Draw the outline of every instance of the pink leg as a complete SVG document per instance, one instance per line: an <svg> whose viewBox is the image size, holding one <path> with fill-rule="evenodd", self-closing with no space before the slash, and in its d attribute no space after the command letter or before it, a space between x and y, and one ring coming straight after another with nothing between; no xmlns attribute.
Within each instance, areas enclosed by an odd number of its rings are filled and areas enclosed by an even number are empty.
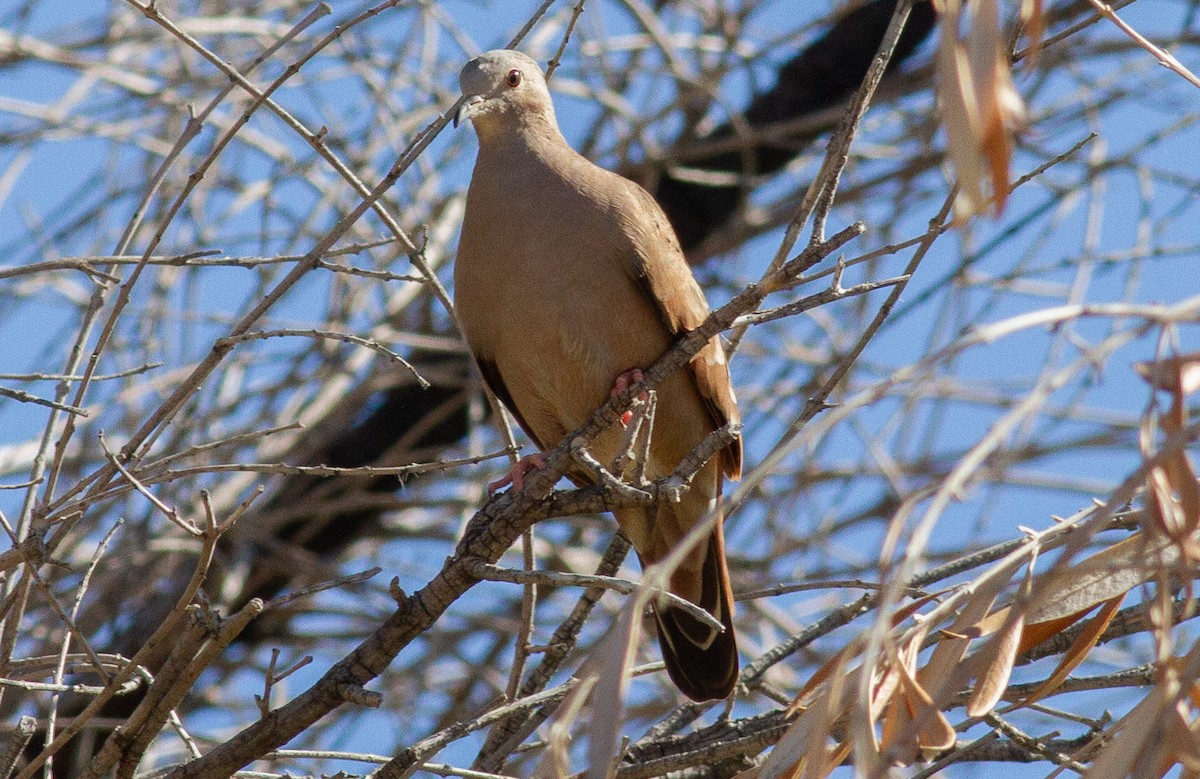
<svg viewBox="0 0 1200 779"><path fill-rule="evenodd" d="M512 467L507 475L498 480L492 482L487 485L488 494L491 496L504 487L511 484L515 492L522 489L525 476L531 472L545 465L545 456L541 453L535 453L521 458Z"/></svg>
<svg viewBox="0 0 1200 779"><path fill-rule="evenodd" d="M610 396L614 397L623 392L630 386L644 380L644 372L638 368L633 368L623 372L616 377ZM627 427L634 413L630 410L623 413L620 421L623 427ZM649 401L649 396L647 392L641 392L636 398L641 401Z"/></svg>

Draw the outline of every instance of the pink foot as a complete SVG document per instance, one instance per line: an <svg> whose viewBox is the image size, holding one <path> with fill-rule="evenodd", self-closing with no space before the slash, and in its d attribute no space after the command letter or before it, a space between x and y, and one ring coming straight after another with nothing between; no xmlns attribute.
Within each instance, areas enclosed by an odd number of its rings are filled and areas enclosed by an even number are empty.
<svg viewBox="0 0 1200 779"><path fill-rule="evenodd" d="M501 478L488 484L487 489L490 497L502 488L511 484L514 490L518 491L522 489L525 476L531 472L545 465L545 456L539 452L521 458L511 468L508 474Z"/></svg>
<svg viewBox="0 0 1200 779"><path fill-rule="evenodd" d="M644 372L638 368L633 368L623 372L616 377L610 396L615 397L624 391L630 386L644 380ZM622 414L620 421L623 427L627 427L632 419L633 414L632 410L628 410ZM641 392L636 398L641 401L649 401L649 396L647 392Z"/></svg>

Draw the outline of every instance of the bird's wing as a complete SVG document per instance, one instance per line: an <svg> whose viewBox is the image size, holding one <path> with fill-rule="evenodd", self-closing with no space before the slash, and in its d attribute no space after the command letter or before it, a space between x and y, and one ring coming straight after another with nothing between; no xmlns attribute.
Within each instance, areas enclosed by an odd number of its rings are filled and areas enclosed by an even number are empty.
<svg viewBox="0 0 1200 779"><path fill-rule="evenodd" d="M633 251L627 252L628 270L646 297L655 307L670 333L678 336L701 325L710 313L707 302L685 259L677 238L664 213L652 196L639 186L615 174L610 174L621 182L621 197L616 202L616 209L622 222L623 231L633 242ZM690 362L690 371L715 427L741 421L725 354L719 339L714 336ZM741 478L742 443L740 437L721 452L722 471L731 479Z"/></svg>
<svg viewBox="0 0 1200 779"><path fill-rule="evenodd" d="M492 392L510 412L520 426L540 450L547 450L546 442L539 439L531 426L526 422L507 387L497 364L491 359L475 354L476 362L487 385Z"/></svg>

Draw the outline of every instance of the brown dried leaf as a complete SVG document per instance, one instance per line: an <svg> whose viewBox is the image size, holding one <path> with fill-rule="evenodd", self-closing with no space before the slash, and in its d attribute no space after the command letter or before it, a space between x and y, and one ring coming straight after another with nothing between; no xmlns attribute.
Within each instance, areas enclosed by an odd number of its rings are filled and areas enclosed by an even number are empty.
<svg viewBox="0 0 1200 779"><path fill-rule="evenodd" d="M1178 551L1165 540L1149 540L1144 534L1136 534L1074 565L1044 576L1031 588L1034 594L1022 609L1023 614L1014 617L1010 606L988 613L1006 580L997 576L990 586L976 592L950 628L942 631L943 636L929 661L917 677L938 702L944 703L974 670L982 668L967 711L973 716L985 713L1000 700L1016 657L1082 619L1099 605L1120 598L1132 588L1151 578L1162 562L1178 558ZM995 638L972 658L969 665L962 663L971 641L1003 630L1005 634ZM1109 614L1098 628L1101 633L1111 618Z"/></svg>
<svg viewBox="0 0 1200 779"><path fill-rule="evenodd" d="M549 728L544 754L533 775L533 779L562 779L571 775L569 751L573 726L588 697L595 682L595 675L582 678L580 682L567 696L559 707Z"/></svg>
<svg viewBox="0 0 1200 779"><path fill-rule="evenodd" d="M1200 390L1200 351L1153 361L1134 364L1135 371L1154 388L1173 393L1179 391L1186 395Z"/></svg>
<svg viewBox="0 0 1200 779"><path fill-rule="evenodd" d="M1021 634L1021 639L1017 649L1017 655L1021 656L1044 641L1060 633L1085 617L1095 609L1095 605L1074 613L1034 623L1026 622ZM1012 606L1005 606L992 614L983 622L982 635L990 635L1005 623Z"/></svg>
<svg viewBox="0 0 1200 779"><path fill-rule="evenodd" d="M1086 612L1095 606L1116 597L1153 578L1160 566L1178 560L1178 552L1168 540L1151 538L1146 533L1137 533L1076 564L1058 571L1038 582L1034 595L1026 611L1026 622L1030 624L1040 623Z"/></svg>
<svg viewBox="0 0 1200 779"><path fill-rule="evenodd" d="M1025 699L1009 707L1008 711L1030 705L1056 690L1067 677L1086 657L1110 623L1125 598L1123 593L1104 603L1100 610L1076 639L1063 657L1058 666L1050 676Z"/></svg>
<svg viewBox="0 0 1200 779"><path fill-rule="evenodd" d="M1056 635L1085 617L1092 611L1093 607L1068 615L1035 623L1026 623L1017 652L1019 657L1044 641Z"/></svg>
<svg viewBox="0 0 1200 779"><path fill-rule="evenodd" d="M913 715L911 706L903 695L892 695L887 702L887 707L882 716L882 730L880 738L881 748L903 765L910 764L915 761L917 750L916 744L911 744L901 747L898 742L898 737L912 728L912 719Z"/></svg>
<svg viewBox="0 0 1200 779"><path fill-rule="evenodd" d="M828 695L821 695L808 707L784 733L775 745L758 772L759 779L794 779L802 775L807 759L810 755L810 739L813 732L824 730L823 722L828 702Z"/></svg>
<svg viewBox="0 0 1200 779"><path fill-rule="evenodd" d="M872 738L875 734L875 724L882 719L882 736L876 740L875 751L879 755L880 745L897 755L902 762L911 763L917 752L917 743L897 745L897 735L910 724L912 706L905 700L909 697L904 690L905 678L912 679L918 655L927 633L927 625L920 624L907 636L903 647L897 648L892 644L887 645L889 656L880 673L880 678L872 692L869 718Z"/></svg>
<svg viewBox="0 0 1200 779"><path fill-rule="evenodd" d="M1010 678L1024 626L1025 612L1023 607L1019 610L1011 606L1002 610L1007 613L992 637L971 659L971 668L977 680L967 706L968 716L981 716L992 710L1001 698ZM1019 591L1018 602L1023 605L1028 602L1033 580L1032 570L1036 559L1036 550L1029 560L1027 570Z"/></svg>
<svg viewBox="0 0 1200 779"><path fill-rule="evenodd" d="M806 698L824 681L829 677L833 670L844 664L846 660L862 651L864 644L860 638L856 638L836 653L813 674L797 694L785 714L790 716L801 709ZM941 597L947 591L944 590L927 594L896 610L892 616L891 623L894 627L910 617L921 608Z"/></svg>
<svg viewBox="0 0 1200 779"><path fill-rule="evenodd" d="M961 665L972 639L986 634L983 630L990 610L1002 590L1007 586L1011 576L1028 562L1028 555L1020 555L1004 561L999 567L988 574L983 584L976 589L949 628L940 632L942 637L926 665L917 672L917 679L939 705L948 701L956 694L967 678Z"/></svg>
<svg viewBox="0 0 1200 779"><path fill-rule="evenodd" d="M1025 33L1030 49L1029 55L1031 60L1036 61L1041 49L1045 26L1043 0L1022 0L1020 16L1025 25Z"/></svg>
<svg viewBox="0 0 1200 779"><path fill-rule="evenodd" d="M961 11L960 0L933 0L941 19L941 41L935 62L938 78L938 92L948 139L948 151L958 174L960 190L956 205L958 216L963 218L985 211L989 199L985 191L985 180L990 177L992 197L997 215L1002 211L1008 194L1013 128L1024 120L1023 103L1012 81L1008 59L1005 53L996 0L979 0L972 6L971 25L964 43L959 34Z"/></svg>
<svg viewBox="0 0 1200 779"><path fill-rule="evenodd" d="M845 757L849 748L849 742L831 745L823 744L815 746L803 764L803 771L798 773L794 774L795 779L826 779Z"/></svg>
<svg viewBox="0 0 1200 779"><path fill-rule="evenodd" d="M1180 710L1184 708L1181 704L1177 704L1175 714L1165 739L1174 749L1173 759L1171 764L1165 767L1169 770L1175 764L1182 764L1186 771L1196 772L1200 771L1200 735L1197 731L1197 721L1188 721L1188 712Z"/></svg>
<svg viewBox="0 0 1200 779"><path fill-rule="evenodd" d="M956 738L954 729L926 691L913 676L905 671L902 676L905 699L913 721L918 727L918 742L922 757L926 759L953 746Z"/></svg>
<svg viewBox="0 0 1200 779"><path fill-rule="evenodd" d="M1145 776L1149 779L1162 779L1186 758L1189 747L1195 749L1195 736L1189 730L1187 721L1179 710L1179 703L1174 708L1163 712L1163 719L1155 730L1156 735L1151 742L1143 745L1143 751L1133 769L1134 774L1139 777Z"/></svg>
<svg viewBox="0 0 1200 779"><path fill-rule="evenodd" d="M608 779L615 767L615 755L623 719L624 698L640 635L641 617L652 591L644 588L626 603L614 628L595 649L578 673L580 683L569 693L560 706L549 728L546 751L534 775L535 779L561 779L570 775L570 756L571 732L581 711L589 703L588 736L588 768L585 775L588 779Z"/></svg>
<svg viewBox="0 0 1200 779"><path fill-rule="evenodd" d="M957 172L959 191L955 206L961 217L982 212L987 204L983 187L984 177L983 161L979 151L978 140L982 135L980 115L974 89L974 80L969 76L970 66L957 34L960 12L959 0L933 0L941 21L941 40L935 58L939 104L947 134L947 150Z"/></svg>
<svg viewBox="0 0 1200 779"><path fill-rule="evenodd" d="M1024 616L1018 613L1005 620L1000 629L972 659L976 668L981 668L977 675L977 682L968 703L967 714L972 717L982 716L991 711L1001 699L1007 687L1016 658L1024 626Z"/></svg>
<svg viewBox="0 0 1200 779"><path fill-rule="evenodd" d="M591 703L591 715L588 725L588 779L605 779L612 774L623 719L624 701L640 635L641 616L649 599L647 590L643 589L625 605L616 627L594 650L602 661L597 673Z"/></svg>
<svg viewBox="0 0 1200 779"><path fill-rule="evenodd" d="M1192 540L1200 526L1200 489L1195 470L1185 451L1180 449L1168 457L1162 467L1153 470L1148 480L1148 487L1154 499L1150 504L1155 519L1167 534L1178 541ZM1135 366L1138 373L1154 387L1171 393L1173 397L1171 409L1162 419L1163 431L1169 435L1177 434L1186 424L1186 396L1200 389L1200 351ZM1141 437L1143 451L1147 454L1151 451L1149 426L1144 424Z"/></svg>
<svg viewBox="0 0 1200 779"><path fill-rule="evenodd" d="M888 661L882 668L879 679L873 687L868 718L873 728L881 715L895 697L895 693L901 684L900 675L900 670L896 667L897 663Z"/></svg>
<svg viewBox="0 0 1200 779"><path fill-rule="evenodd" d="M1131 774L1138 777L1159 775L1165 764L1167 768L1184 755L1177 740L1166 738L1181 718L1191 731L1189 701L1200 667L1200 644L1194 644L1183 657L1169 657L1159 663L1157 679L1147 695L1127 714L1111 727L1109 733L1116 733L1096 758L1087 776L1103 779L1122 779Z"/></svg>
<svg viewBox="0 0 1200 779"><path fill-rule="evenodd" d="M890 761L906 765L913 763L918 757L928 760L933 756L953 746L955 742L955 732L948 720L935 704L932 698L904 664L899 664L898 669L900 689L888 710L889 721L885 721L883 744Z"/></svg>
<svg viewBox="0 0 1200 779"><path fill-rule="evenodd" d="M778 741L759 771L758 779L797 779L797 777L824 776L821 771L831 760L828 741L833 723L844 709L844 690L855 685L853 678L857 671L850 672L851 679L845 680L844 667L851 653L842 651L836 657L838 664L826 664L826 674L832 678L831 684L814 698Z"/></svg>
<svg viewBox="0 0 1200 779"><path fill-rule="evenodd" d="M1116 736L1107 742L1092 764L1088 774L1089 779L1127 779L1144 747L1149 741L1160 718L1164 701L1163 689L1157 684L1134 708L1112 728L1117 731Z"/></svg>
<svg viewBox="0 0 1200 779"><path fill-rule="evenodd" d="M1148 504L1157 525L1167 537L1178 543L1186 541L1195 533L1200 517L1195 513L1188 512L1172 488L1172 482L1182 483L1182 480L1172 480L1169 463L1166 467L1154 467L1147 476L1147 488L1151 499ZM1178 455L1186 461L1186 457L1181 451Z"/></svg>
<svg viewBox="0 0 1200 779"><path fill-rule="evenodd" d="M1028 564L1030 558L1028 553L1009 557L987 574L967 600L950 628L940 631L942 636L928 663L913 676L911 685L907 688L906 703L911 721L891 739L898 751L893 752L899 757L908 757L903 750L917 743L922 754L939 751L948 722L943 725L940 709L951 701L969 677L970 664L964 664L963 660L972 640L984 634L981 629L996 599L1018 569Z"/></svg>
<svg viewBox="0 0 1200 779"><path fill-rule="evenodd" d="M853 656L862 650L862 641L855 640L848 644L832 656L815 671L798 693L785 713L787 716L791 716L805 708L805 700L828 678L845 664L848 658Z"/></svg>
<svg viewBox="0 0 1200 779"><path fill-rule="evenodd" d="M1180 538L1193 539L1200 525L1200 484L1195 471L1186 452L1181 448L1173 453L1168 459L1163 470L1166 476L1165 483L1159 486L1166 491L1156 496L1160 504L1170 503L1180 514L1179 522L1183 534ZM1182 398L1177 398L1176 403L1177 407L1182 408Z"/></svg>
<svg viewBox="0 0 1200 779"><path fill-rule="evenodd" d="M853 669L849 673L837 676L831 681L829 700L832 705L825 708L818 727L814 727L809 736L809 757L805 762L802 779L825 779L845 760L851 747L851 739L847 737L840 743L829 746L834 723L843 715L848 707L847 700L848 690L856 689L858 675L862 669Z"/></svg>
<svg viewBox="0 0 1200 779"><path fill-rule="evenodd" d="M1012 151L1012 143L1009 131L1013 117L1023 115L1023 107L1011 78L1009 63L1004 53L1004 43L996 0L975 0L972 16L973 23L966 42L975 86L975 94L979 102L981 134L977 142L988 165L991 178L996 213L1001 214L1009 192L1009 168Z"/></svg>
<svg viewBox="0 0 1200 779"><path fill-rule="evenodd" d="M865 643L861 637L854 639L823 664L809 679L797 695L787 711L788 716L801 712L798 718L779 740L757 775L763 779L778 777L823 777L843 762L851 746L849 739L831 749L828 745L832 724L845 711L844 690L857 688L858 668L847 672L846 665L863 650ZM941 597L944 591L927 594L895 610L889 622L894 627L908 619L920 609ZM925 632L919 629L910 645L918 649ZM831 683L810 702L810 698L827 679Z"/></svg>

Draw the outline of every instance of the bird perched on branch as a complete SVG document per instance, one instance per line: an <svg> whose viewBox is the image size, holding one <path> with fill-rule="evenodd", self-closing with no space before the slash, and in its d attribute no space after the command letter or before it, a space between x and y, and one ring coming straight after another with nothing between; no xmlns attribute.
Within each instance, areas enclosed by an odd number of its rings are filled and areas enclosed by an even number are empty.
<svg viewBox="0 0 1200 779"><path fill-rule="evenodd" d="M588 161L569 146L559 129L543 72L531 58L513 50L490 51L469 62L459 74L464 100L455 122L470 118L479 137L479 150L470 185L455 272L455 301L466 339L488 385L540 448L550 447L588 420L612 393L642 379L640 371L662 356L679 336L702 323L710 311L662 209L643 188ZM661 648L670 677L683 693L698 701L728 697L737 679L738 663L721 519L718 515L706 543L700 542L669 577L669 591L707 610L725 629L721 632L665 600L653 604ZM711 432L740 419L723 349L715 336L687 365L659 384L645 477L664 478ZM722 477L740 478L742 447L740 436L701 467L680 502L617 510L615 516L645 566L663 559L695 524L720 511ZM605 465L617 456L622 432L614 427L598 436L588 450ZM539 463L536 456L515 465L510 480L519 488L523 475ZM586 482L594 477L582 469L571 477Z"/></svg>

